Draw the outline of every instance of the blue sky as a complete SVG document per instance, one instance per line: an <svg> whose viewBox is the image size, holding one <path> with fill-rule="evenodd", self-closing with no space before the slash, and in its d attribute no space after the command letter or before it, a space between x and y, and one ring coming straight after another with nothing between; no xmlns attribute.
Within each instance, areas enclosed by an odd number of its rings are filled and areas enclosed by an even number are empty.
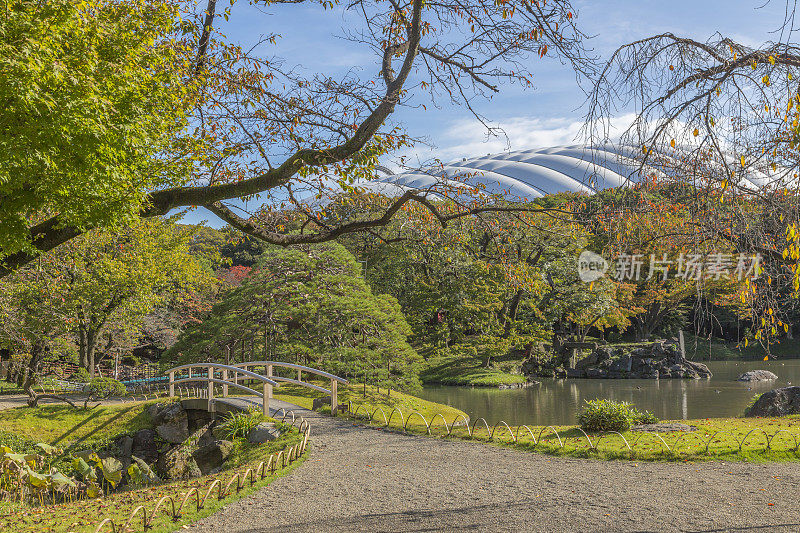
<svg viewBox="0 0 800 533"><path fill-rule="evenodd" d="M554 59L531 59L534 87L525 91L515 86L505 87L489 101L477 105L480 112L505 130L507 138L487 138L486 132L465 108L445 104L438 108L428 105L426 111L402 109L392 118L402 123L411 135L425 138L433 147L415 149L410 165L435 157L446 160L468 156L498 152L508 148L515 150L573 143L582 123L584 98L572 71ZM641 0L604 0L600 1L573 1L578 16L576 22L586 34L594 36L588 44L600 58L607 58L619 45L647 36L668 31L702 40L717 32L752 46L775 37L773 32L783 18L784 1L774 0L764 5L764 0L681 0L663 1ZM368 78L377 71L377 60L370 50L341 38L343 31L356 20L340 8L324 11L316 4L278 4L259 11L240 0L232 8L229 21L220 21L219 29L231 40L247 44L256 42L262 34L278 33L281 37L270 51L285 58L287 65L296 65L309 73L318 72L337 77L352 69ZM222 225L214 216L202 209L187 215L185 222L207 221L214 227Z"/></svg>

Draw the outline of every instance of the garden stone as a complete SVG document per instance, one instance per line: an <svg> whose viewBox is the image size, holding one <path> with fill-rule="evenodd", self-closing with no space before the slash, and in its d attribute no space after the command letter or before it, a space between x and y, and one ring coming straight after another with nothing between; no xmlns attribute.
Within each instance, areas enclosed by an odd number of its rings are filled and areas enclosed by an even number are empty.
<svg viewBox="0 0 800 533"><path fill-rule="evenodd" d="M178 402L166 404L155 404L148 407L147 412L153 421L156 431L161 438L168 442L175 444L183 443L189 436L188 417L186 412Z"/></svg>
<svg viewBox="0 0 800 533"><path fill-rule="evenodd" d="M175 480L188 479L202 475L201 471L192 455L184 445L173 449L160 457L158 463L158 469L165 479L170 480Z"/></svg>
<svg viewBox="0 0 800 533"><path fill-rule="evenodd" d="M793 414L800 414L800 387L796 386L792 386L773 390L765 393L760 396L751 407L747 409L745 416L752 417L766 417L781 416Z"/></svg>
<svg viewBox="0 0 800 533"><path fill-rule="evenodd" d="M312 402L312 410L317 410L326 405L331 406L331 396L322 396L324 397L314 398Z"/></svg>
<svg viewBox="0 0 800 533"><path fill-rule="evenodd" d="M218 440L199 448L192 454L192 458L202 474L207 474L215 472L219 470L224 462L231 454L233 447L233 442L225 440Z"/></svg>
<svg viewBox="0 0 800 533"><path fill-rule="evenodd" d="M248 442L259 444L274 440L280 437L280 433L273 423L267 423L263 422L251 430L248 436Z"/></svg>
<svg viewBox="0 0 800 533"><path fill-rule="evenodd" d="M132 446L132 455L140 457L149 463L153 463L157 460L159 455L157 443L155 441L156 432L151 429L142 429L134 434Z"/></svg>
<svg viewBox="0 0 800 533"><path fill-rule="evenodd" d="M585 377L585 372L584 370L579 368L574 368L576 369L567 369L567 377L570 378L581 378Z"/></svg>
<svg viewBox="0 0 800 533"><path fill-rule="evenodd" d="M751 382L756 381L767 381L774 380L778 379L778 376L771 372L766 370L753 370L744 373L738 376L737 381Z"/></svg>
<svg viewBox="0 0 800 533"><path fill-rule="evenodd" d="M606 378L609 374L604 370L596 368L590 368L586 370L586 378Z"/></svg>

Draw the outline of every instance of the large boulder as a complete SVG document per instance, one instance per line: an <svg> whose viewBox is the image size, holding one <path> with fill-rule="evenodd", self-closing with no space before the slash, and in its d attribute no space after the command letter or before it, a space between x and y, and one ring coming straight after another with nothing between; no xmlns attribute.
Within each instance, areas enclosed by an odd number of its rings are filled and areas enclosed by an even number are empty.
<svg viewBox="0 0 800 533"><path fill-rule="evenodd" d="M778 377L777 375L769 371L765 370L752 370L739 375L736 381L752 382L776 380Z"/></svg>
<svg viewBox="0 0 800 533"><path fill-rule="evenodd" d="M225 440L218 440L199 448L192 453L192 458L203 475L215 472L219 470L224 462L229 456L233 449L233 442Z"/></svg>
<svg viewBox="0 0 800 533"><path fill-rule="evenodd" d="M148 463L154 463L159 458L159 447L155 440L156 432L151 429L142 429L134 434L131 452L133 456L136 456L141 458Z"/></svg>
<svg viewBox="0 0 800 533"><path fill-rule="evenodd" d="M800 386L793 386L773 390L765 393L760 396L750 408L745 412L745 416L752 417L770 417L794 414L800 414Z"/></svg>
<svg viewBox="0 0 800 533"><path fill-rule="evenodd" d="M190 435L187 414L179 402L164 404L154 404L148 407L147 411L152 420L157 433L161 438L168 442L175 444L183 443Z"/></svg>
<svg viewBox="0 0 800 533"><path fill-rule="evenodd" d="M277 439L280 435L280 432L273 423L263 422L251 430L248 436L248 441L252 443L260 444Z"/></svg>
<svg viewBox="0 0 800 533"><path fill-rule="evenodd" d="M189 479L203 475L193 456L189 451L188 446L179 446L160 456L157 465L158 470L164 479L169 480L174 480Z"/></svg>

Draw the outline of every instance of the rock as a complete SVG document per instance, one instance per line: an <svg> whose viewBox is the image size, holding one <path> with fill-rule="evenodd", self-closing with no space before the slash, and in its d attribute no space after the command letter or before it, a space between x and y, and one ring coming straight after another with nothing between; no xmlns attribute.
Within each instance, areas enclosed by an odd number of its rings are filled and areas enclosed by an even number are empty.
<svg viewBox="0 0 800 533"><path fill-rule="evenodd" d="M314 398L312 404L312 410L317 410L325 405L331 406L331 396L322 396L324 397Z"/></svg>
<svg viewBox="0 0 800 533"><path fill-rule="evenodd" d="M581 368L576 368L574 369L567 369L567 377L570 378L582 378L586 377L586 375L585 371Z"/></svg>
<svg viewBox="0 0 800 533"><path fill-rule="evenodd" d="M189 436L188 417L186 412L178 401L167 404L155 404L148 407L147 411L153 421L157 433L160 437L168 442L175 444L183 443Z"/></svg>
<svg viewBox="0 0 800 533"><path fill-rule="evenodd" d="M133 455L141 458L148 463L153 463L158 460L159 452L159 448L155 440L156 432L151 429L143 429L134 434L131 452Z"/></svg>
<svg viewBox="0 0 800 533"><path fill-rule="evenodd" d="M766 370L753 370L744 373L738 376L737 381L751 382L756 381L767 381L774 380L778 379L778 376L771 372Z"/></svg>
<svg viewBox="0 0 800 533"><path fill-rule="evenodd" d="M125 435L121 440L119 448L120 448L120 454L117 458L121 461L123 472L126 471L131 462L132 452L134 440L129 436Z"/></svg>
<svg viewBox="0 0 800 533"><path fill-rule="evenodd" d="M703 378L708 379L712 377L712 374L708 367L704 364L685 360L683 362L684 366L687 366L694 370L698 375L699 378Z"/></svg>
<svg viewBox="0 0 800 533"><path fill-rule="evenodd" d="M507 384L502 384L498 385L498 389L501 390L517 389L526 388L542 384L540 382L532 379L528 379L524 382L513 383Z"/></svg>
<svg viewBox="0 0 800 533"><path fill-rule="evenodd" d="M608 376L608 372L602 369L594 368L590 368L586 370L586 378L605 378Z"/></svg>
<svg viewBox="0 0 800 533"><path fill-rule="evenodd" d="M251 430L248 436L248 442L255 443L261 444L276 439L280 436L280 433L273 423L267 423L263 422Z"/></svg>
<svg viewBox="0 0 800 533"><path fill-rule="evenodd" d="M751 407L746 410L745 416L752 417L758 416L763 417L783 416L793 414L800 414L800 387L796 386L792 386L773 390L765 393L760 396Z"/></svg>
<svg viewBox="0 0 800 533"><path fill-rule="evenodd" d="M201 471L187 446L181 446L173 449L160 457L157 466L159 471L164 479L171 480L175 480L188 479L202 475Z"/></svg>
<svg viewBox="0 0 800 533"><path fill-rule="evenodd" d="M631 431L648 432L653 432L660 433L680 431L687 432L692 432L697 430L697 427L678 423L657 423L653 424L640 424L631 426Z"/></svg>
<svg viewBox="0 0 800 533"><path fill-rule="evenodd" d="M233 442L225 440L219 440L199 448L190 455L203 475L218 471L233 449Z"/></svg>

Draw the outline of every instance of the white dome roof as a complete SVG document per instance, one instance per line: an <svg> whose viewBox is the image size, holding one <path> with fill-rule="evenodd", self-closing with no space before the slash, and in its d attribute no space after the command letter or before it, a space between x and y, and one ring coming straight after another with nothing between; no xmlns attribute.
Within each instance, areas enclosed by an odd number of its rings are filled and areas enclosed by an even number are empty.
<svg viewBox="0 0 800 533"><path fill-rule="evenodd" d="M663 176L663 172L648 165L641 168L641 151L629 146L614 146L609 144L598 147L579 145L507 152L460 160L423 170L393 174L359 185L364 190L390 196L397 196L410 189L428 189L433 196L437 196L436 191L442 187L480 186L489 194L500 194L512 201L529 201L546 195L564 192L585 192L589 194L605 189L628 185L637 182L643 174ZM772 176L752 170L740 184L745 187L755 189L771 181Z"/></svg>

